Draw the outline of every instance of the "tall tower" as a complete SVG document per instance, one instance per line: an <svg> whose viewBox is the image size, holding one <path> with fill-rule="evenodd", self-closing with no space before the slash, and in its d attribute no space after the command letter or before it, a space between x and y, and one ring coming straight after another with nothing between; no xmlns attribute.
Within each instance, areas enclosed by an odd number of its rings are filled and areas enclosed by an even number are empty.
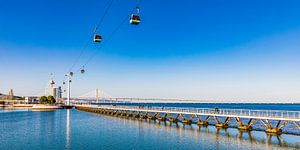
<svg viewBox="0 0 300 150"><path fill-rule="evenodd" d="M49 94L48 92L49 95L54 96L55 95L54 92L53 86L55 83L53 79L53 73L51 73L51 78L49 82Z"/></svg>
<svg viewBox="0 0 300 150"><path fill-rule="evenodd" d="M97 87L96 92L96 101L98 104L99 98L99 89Z"/></svg>
<svg viewBox="0 0 300 150"><path fill-rule="evenodd" d="M14 96L13 89L10 89L8 95L8 99L13 100L14 98Z"/></svg>

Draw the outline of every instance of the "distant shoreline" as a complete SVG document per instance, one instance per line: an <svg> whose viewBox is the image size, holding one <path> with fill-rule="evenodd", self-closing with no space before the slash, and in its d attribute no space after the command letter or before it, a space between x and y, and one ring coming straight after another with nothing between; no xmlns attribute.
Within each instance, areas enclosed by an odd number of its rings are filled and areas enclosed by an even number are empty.
<svg viewBox="0 0 300 150"><path fill-rule="evenodd" d="M64 108L60 105L56 105L40 104L0 104L0 108L10 108L25 109L35 109L39 110L39 109L43 110L52 109L59 109Z"/></svg>

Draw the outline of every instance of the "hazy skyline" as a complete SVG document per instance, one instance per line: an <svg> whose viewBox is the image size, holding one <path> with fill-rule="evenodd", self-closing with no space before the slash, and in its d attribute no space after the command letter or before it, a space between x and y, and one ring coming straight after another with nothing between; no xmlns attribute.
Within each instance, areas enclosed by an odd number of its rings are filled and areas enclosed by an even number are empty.
<svg viewBox="0 0 300 150"><path fill-rule="evenodd" d="M104 21L101 30L104 46L86 67L86 74L74 76L72 87L72 96L79 96L97 88L102 89L113 96L122 97L184 98L189 99L251 100L259 102L269 100L288 102L300 102L300 59L300 11L298 7L300 2L291 0L283 2L278 0L230 1L191 1L183 3L179 1L148 1L144 0L141 6L141 24L137 26L129 25L129 21L125 22L109 42L105 43L106 38L135 5L137 1L129 0L124 1L116 0ZM54 80L61 85L65 74L71 66L88 40L93 31L93 28L103 13L104 9L109 1L99 1L93 0L78 2L42 1L29 0L25 2L16 0L0 2L0 93L7 93L9 89L13 88L16 94L23 95L43 94L51 73L54 73ZM99 45L91 44L84 52L83 56L73 69L78 70L97 49ZM21 5L14 5L17 1Z"/></svg>

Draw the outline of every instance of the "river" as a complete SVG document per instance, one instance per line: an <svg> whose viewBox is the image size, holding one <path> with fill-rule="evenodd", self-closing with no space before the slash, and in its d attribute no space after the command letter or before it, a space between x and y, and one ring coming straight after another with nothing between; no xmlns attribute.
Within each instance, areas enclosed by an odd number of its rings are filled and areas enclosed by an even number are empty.
<svg viewBox="0 0 300 150"><path fill-rule="evenodd" d="M75 110L65 110L65 109L53 111L35 111L24 109L0 109L0 150L13 149L106 149L122 149L126 150L137 149L152 149L154 150L161 149L225 149L237 150L238 149L300 149L300 136L282 134L281 136L273 136L261 131L244 132L240 132L236 129L230 128L226 129L217 129L213 126L203 127L174 124L142 121L101 115Z"/></svg>

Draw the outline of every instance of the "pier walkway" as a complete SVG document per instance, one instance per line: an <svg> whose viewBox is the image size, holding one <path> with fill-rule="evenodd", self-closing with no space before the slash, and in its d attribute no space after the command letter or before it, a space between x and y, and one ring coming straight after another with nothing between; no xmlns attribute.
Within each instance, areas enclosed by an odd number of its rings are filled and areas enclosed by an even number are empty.
<svg viewBox="0 0 300 150"><path fill-rule="evenodd" d="M188 124L209 125L208 121L212 119L216 122L213 125L219 128L227 128L230 120L235 119L238 125L238 129L246 131L252 130L252 126L258 121L260 121L266 127L265 131L268 133L274 133L279 134L282 132L282 128L286 126L289 123L293 123L300 130L299 120L300 122L300 111L285 111L263 110L256 110L234 109L223 109L201 108L191 108L169 107L133 106L109 106L87 105L76 105L75 107L80 110L91 112L104 114L116 116L132 118L141 120L145 119L163 121L168 121L172 123L176 123L180 122L184 124Z"/></svg>

